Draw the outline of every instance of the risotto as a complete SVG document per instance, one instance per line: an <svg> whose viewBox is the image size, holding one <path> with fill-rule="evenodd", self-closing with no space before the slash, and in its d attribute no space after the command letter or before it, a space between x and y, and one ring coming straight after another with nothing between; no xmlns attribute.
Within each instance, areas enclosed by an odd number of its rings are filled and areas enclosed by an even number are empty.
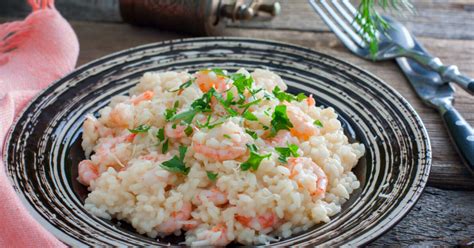
<svg viewBox="0 0 474 248"><path fill-rule="evenodd" d="M128 222L141 234L156 238L184 233L186 246L223 246L234 241L245 245L266 244L305 230L318 223L330 221L330 217L340 212L341 206L361 184L351 171L364 152L364 145L357 143L349 144L334 109L315 107L315 98L302 94L294 95L286 92L287 86L279 76L268 70L257 69L250 73L243 68L232 74L220 69L205 69L192 74L184 72L145 73L138 84L129 90L129 96L115 96L108 106L99 111L100 118L88 115L84 121L82 146L88 159L81 161L78 167L78 180L91 191L85 201L85 208L94 215L108 219L114 218Z"/></svg>

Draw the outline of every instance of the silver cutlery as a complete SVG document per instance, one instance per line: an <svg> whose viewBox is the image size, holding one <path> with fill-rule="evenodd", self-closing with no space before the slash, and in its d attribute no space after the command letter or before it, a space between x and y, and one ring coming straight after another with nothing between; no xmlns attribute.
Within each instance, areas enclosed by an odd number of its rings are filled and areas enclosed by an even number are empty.
<svg viewBox="0 0 474 248"><path fill-rule="evenodd" d="M436 64L441 65L440 60L431 56L403 25L387 17L382 17L390 26L383 36L379 51L376 55L376 60L395 59L419 97L429 106L438 110L442 117L445 123L449 133L463 161L470 172L474 175L474 130L453 106L454 92L454 88L450 83L446 83L455 73L459 78L459 74L457 70L450 69L449 76L438 71L440 70L433 70L435 65L426 65L427 60L420 58L428 58ZM349 50L361 57L371 59L370 51L364 39L367 40L357 34L358 26L353 26L354 30L343 23L331 7L323 0L319 2L326 10L335 19L339 26L335 25L314 0L308 0L311 4L330 28ZM343 0L344 7L336 0L331 2L343 17L353 25L358 25L351 21L357 13L354 7L348 1ZM467 90L474 93L474 85L471 79L461 75L462 80L456 82L471 82L468 84L463 84ZM341 28L347 33L345 34L341 29ZM405 52L410 55L404 55ZM345 11L350 8L349 12Z"/></svg>
<svg viewBox="0 0 474 248"><path fill-rule="evenodd" d="M399 57L407 57L416 61L427 68L438 73L442 80L438 83L452 82L456 83L471 94L474 94L474 79L460 73L456 65L443 65L440 59L422 51L413 49L415 45L413 41L402 44L395 42L396 38L383 31L377 32L377 36L379 40L379 48L376 54L372 55L368 45L369 37L365 35L361 35L359 31L361 29L357 22L353 21L358 12L348 0L332 0L330 5L326 0L308 0L311 5L335 34L350 51L362 58L373 60L384 60L393 59ZM413 40L410 33L401 34L401 31L395 35L402 35L411 36L408 40Z"/></svg>

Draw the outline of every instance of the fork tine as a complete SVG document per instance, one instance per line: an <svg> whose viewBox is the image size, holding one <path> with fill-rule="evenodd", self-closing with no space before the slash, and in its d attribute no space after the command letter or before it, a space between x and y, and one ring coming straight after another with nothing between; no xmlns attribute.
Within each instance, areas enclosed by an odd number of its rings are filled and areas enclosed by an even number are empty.
<svg viewBox="0 0 474 248"><path fill-rule="evenodd" d="M321 0L320 2L322 5L326 10L332 17L341 28L347 33L351 39L361 47L365 47L365 43L363 39L343 20L325 0Z"/></svg>
<svg viewBox="0 0 474 248"><path fill-rule="evenodd" d="M339 2L339 0L332 0L333 4L336 8L347 21L347 22L351 23L352 26L356 31L364 40L364 41L368 42L370 41L370 37L366 34L362 34L361 31L362 30L360 26L355 20L354 18L358 15L358 11L356 9L349 1L350 0L342 0L342 1L345 6L345 9ZM347 12L349 10L350 14Z"/></svg>
<svg viewBox="0 0 474 248"><path fill-rule="evenodd" d="M309 3L320 16L323 20L335 34L348 49L355 53L356 53L361 49L359 45L356 43L341 30L328 16L320 7L315 1L316 0L309 0Z"/></svg>

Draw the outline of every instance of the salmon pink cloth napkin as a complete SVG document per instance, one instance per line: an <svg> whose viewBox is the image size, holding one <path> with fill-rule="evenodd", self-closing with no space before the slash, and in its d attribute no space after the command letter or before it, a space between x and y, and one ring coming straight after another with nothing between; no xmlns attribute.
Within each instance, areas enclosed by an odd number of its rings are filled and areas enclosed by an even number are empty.
<svg viewBox="0 0 474 248"><path fill-rule="evenodd" d="M53 0L28 0L33 10L26 20L0 24L0 146L4 144L7 133L15 118L33 96L40 90L67 73L74 68L78 57L79 47L77 38L71 27L55 8ZM6 175L2 159L0 159L0 247L64 247L64 244L59 241L31 217L16 195ZM1 150L3 158L3 146Z"/></svg>

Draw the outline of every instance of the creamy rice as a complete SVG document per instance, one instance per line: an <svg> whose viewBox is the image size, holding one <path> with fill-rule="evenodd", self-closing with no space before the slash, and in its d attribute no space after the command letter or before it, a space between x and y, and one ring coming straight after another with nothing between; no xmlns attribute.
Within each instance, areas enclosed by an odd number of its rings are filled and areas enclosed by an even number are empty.
<svg viewBox="0 0 474 248"><path fill-rule="evenodd" d="M341 206L360 185L356 177L351 171L364 152L364 145L357 143L350 144L333 109L316 107L313 97L285 94L287 86L279 76L267 70L257 69L251 73L242 68L233 75L218 69L209 69L192 74L185 72L145 73L138 84L129 91L129 96L116 96L107 107L99 111L100 117L88 116L85 121L82 145L88 158L79 164L79 181L89 187L90 192L85 202L85 208L94 215L108 219L116 218L130 223L138 233L154 238L183 233L186 238L185 244L198 246L225 245L233 241L247 245L268 243L305 230L318 223L330 221L330 217L340 212Z"/></svg>

